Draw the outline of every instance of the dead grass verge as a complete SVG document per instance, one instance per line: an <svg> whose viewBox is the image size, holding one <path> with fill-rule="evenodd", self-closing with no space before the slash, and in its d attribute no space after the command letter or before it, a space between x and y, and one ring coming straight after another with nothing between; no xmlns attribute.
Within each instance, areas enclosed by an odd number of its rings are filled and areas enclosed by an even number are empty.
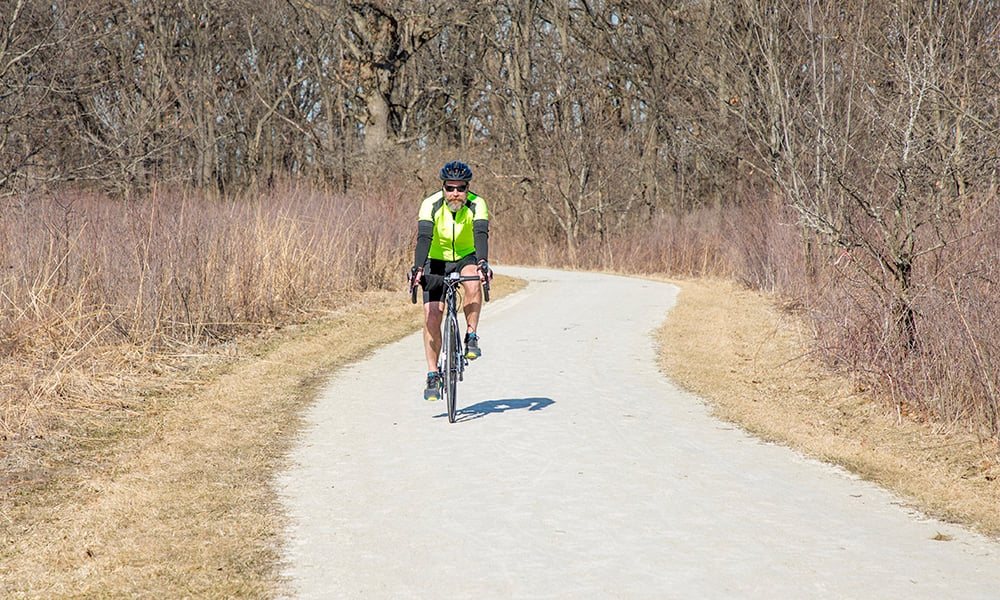
<svg viewBox="0 0 1000 600"><path fill-rule="evenodd" d="M720 418L736 423L758 437L782 443L807 454L841 466L892 491L927 514L968 525L991 536L1000 535L1000 449L994 441L932 423L917 416L890 414L885 405L874 401L846 377L832 375L806 354L809 340L798 319L774 305L774 297L741 289L729 282L705 280L680 281L679 301L658 333L662 367L672 380L707 400Z"/></svg>

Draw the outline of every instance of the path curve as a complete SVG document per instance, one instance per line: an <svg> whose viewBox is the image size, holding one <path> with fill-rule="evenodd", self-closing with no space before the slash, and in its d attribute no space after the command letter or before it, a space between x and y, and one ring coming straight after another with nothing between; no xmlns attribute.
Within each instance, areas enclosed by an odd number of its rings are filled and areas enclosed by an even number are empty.
<svg viewBox="0 0 1000 600"><path fill-rule="evenodd" d="M599 274L518 268L496 270L530 280L526 290L486 305L480 330L484 356L471 365L459 391L459 422L448 424L444 404L422 401L423 355L419 335L410 336L337 373L306 417L307 424L277 485L291 523L285 535L284 571L295 598L991 598L1000 596L1000 544L907 510L888 492L782 447L764 443L710 416L701 400L676 388L656 370L652 334L673 304L678 289L665 283Z"/></svg>

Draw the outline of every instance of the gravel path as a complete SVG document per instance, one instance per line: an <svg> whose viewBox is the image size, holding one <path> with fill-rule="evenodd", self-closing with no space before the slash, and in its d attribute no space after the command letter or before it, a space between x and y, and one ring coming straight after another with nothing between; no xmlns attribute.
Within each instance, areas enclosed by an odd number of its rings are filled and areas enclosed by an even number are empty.
<svg viewBox="0 0 1000 600"><path fill-rule="evenodd" d="M422 401L424 365L420 337L412 335L337 373L307 417L308 423L277 486L292 522L286 533L284 573L296 598L923 598L1000 598L1000 545L953 526L925 518L905 508L889 493L782 447L766 444L710 416L701 400L674 387L656 368L651 333L674 303L675 286L608 275L502 267L497 271L531 280L527 290L486 306L480 331L484 356L469 367L459 389L459 422L448 424L443 403Z"/></svg>

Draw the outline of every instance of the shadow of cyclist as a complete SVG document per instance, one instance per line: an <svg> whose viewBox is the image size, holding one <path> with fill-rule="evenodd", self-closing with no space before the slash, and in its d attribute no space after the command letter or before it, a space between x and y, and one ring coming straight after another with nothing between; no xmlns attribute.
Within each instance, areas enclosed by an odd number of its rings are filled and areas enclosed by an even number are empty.
<svg viewBox="0 0 1000 600"><path fill-rule="evenodd" d="M503 413L512 410L520 410L537 411L546 408L554 403L553 399L541 397L529 397L531 398L508 399L493 400L480 402L457 410L456 415L456 422L472 420L484 417L488 415ZM437 415L444 418L445 414Z"/></svg>

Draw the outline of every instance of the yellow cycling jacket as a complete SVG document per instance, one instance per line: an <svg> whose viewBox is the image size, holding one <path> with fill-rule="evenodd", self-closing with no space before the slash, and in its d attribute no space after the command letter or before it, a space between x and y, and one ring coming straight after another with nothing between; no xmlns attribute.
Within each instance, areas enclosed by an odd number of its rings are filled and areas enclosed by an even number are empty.
<svg viewBox="0 0 1000 600"><path fill-rule="evenodd" d="M488 256L488 211L485 200L472 192L468 192L466 202L457 212L453 213L445 201L443 191L439 191L422 201L418 214L418 229L417 244L414 266L422 266L427 258L453 262L474 253L477 260L486 260Z"/></svg>

